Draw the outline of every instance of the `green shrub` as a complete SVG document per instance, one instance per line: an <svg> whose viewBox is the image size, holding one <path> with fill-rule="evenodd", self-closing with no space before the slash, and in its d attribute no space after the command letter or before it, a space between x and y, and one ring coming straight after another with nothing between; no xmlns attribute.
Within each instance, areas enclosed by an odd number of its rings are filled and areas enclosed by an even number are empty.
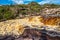
<svg viewBox="0 0 60 40"><path fill-rule="evenodd" d="M12 13L9 11L7 12L3 15L4 19L10 19L12 17Z"/></svg>

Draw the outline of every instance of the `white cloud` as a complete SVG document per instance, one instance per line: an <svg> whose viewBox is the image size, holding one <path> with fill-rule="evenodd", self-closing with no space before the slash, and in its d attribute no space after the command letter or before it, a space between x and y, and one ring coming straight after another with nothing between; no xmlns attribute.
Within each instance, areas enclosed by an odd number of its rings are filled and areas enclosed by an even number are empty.
<svg viewBox="0 0 60 40"><path fill-rule="evenodd" d="M32 2L30 1L36 1L34 0L12 0L14 3L19 4L24 4L24 2L28 1ZM25 4L26 4L26 3L25 2Z"/></svg>
<svg viewBox="0 0 60 40"><path fill-rule="evenodd" d="M26 1L35 1L33 0L23 0Z"/></svg>
<svg viewBox="0 0 60 40"><path fill-rule="evenodd" d="M43 4L51 2L49 1L43 1L39 2L39 4Z"/></svg>
<svg viewBox="0 0 60 40"><path fill-rule="evenodd" d="M24 1L22 0L12 0L14 3L19 4L24 4Z"/></svg>
<svg viewBox="0 0 60 40"><path fill-rule="evenodd" d="M40 4L51 3L55 3L56 4L60 2L60 0L44 0L38 3Z"/></svg>
<svg viewBox="0 0 60 40"><path fill-rule="evenodd" d="M60 4L60 0L42 0L42 1L37 3L42 4L49 3L52 4L50 3ZM23 2L31 1L29 2L33 1L37 1L35 0L12 0L14 3L19 4L28 4Z"/></svg>

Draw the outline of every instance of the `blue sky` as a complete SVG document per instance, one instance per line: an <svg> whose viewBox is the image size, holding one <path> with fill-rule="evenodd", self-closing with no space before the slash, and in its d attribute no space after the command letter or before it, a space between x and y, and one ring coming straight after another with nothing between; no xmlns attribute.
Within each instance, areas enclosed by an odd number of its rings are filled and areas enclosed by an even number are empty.
<svg viewBox="0 0 60 40"><path fill-rule="evenodd" d="M33 1L40 3L38 4L42 4L49 3L60 4L60 0L0 0L0 5L4 5L11 4L26 4Z"/></svg>

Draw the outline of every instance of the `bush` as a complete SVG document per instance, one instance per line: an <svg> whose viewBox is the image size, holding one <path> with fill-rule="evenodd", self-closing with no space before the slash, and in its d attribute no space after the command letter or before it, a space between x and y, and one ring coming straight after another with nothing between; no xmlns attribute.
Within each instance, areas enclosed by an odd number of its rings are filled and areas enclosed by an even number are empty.
<svg viewBox="0 0 60 40"><path fill-rule="evenodd" d="M9 19L13 16L11 12L9 11L7 12L3 15L4 20L5 19Z"/></svg>

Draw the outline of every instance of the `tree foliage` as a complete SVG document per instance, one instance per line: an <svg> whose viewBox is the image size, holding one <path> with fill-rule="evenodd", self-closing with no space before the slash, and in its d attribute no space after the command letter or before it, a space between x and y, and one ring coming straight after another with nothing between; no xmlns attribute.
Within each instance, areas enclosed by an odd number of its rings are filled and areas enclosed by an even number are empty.
<svg viewBox="0 0 60 40"><path fill-rule="evenodd" d="M0 21L2 19L6 19L4 20L15 18L20 16L18 15L24 15L35 14L40 13L40 9L41 10L48 6L50 8L59 8L60 6L60 5L52 4L47 4L41 5L36 2L30 2L30 3L26 5L27 4L15 5L6 5L0 6Z"/></svg>

